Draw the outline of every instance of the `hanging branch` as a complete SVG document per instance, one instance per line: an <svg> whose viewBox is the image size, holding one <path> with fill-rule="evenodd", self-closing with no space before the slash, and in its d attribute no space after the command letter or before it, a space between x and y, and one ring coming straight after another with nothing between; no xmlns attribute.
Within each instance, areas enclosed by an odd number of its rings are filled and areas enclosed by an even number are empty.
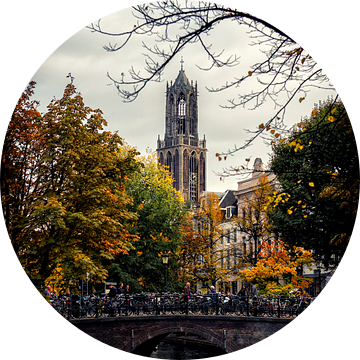
<svg viewBox="0 0 360 360"><path fill-rule="evenodd" d="M226 109L233 109L243 106L253 111L269 101L274 102L275 112L263 121L263 126L248 132L252 135L243 145L218 154L226 157L246 148L258 138L264 136L264 130L270 127L279 134L288 131L284 123L284 115L290 103L304 100L311 89L315 88L333 90L333 87L326 76L311 56L289 36L267 22L241 11L213 3L167 0L132 7L132 14L136 23L133 27L124 31L110 32L103 29L101 20L88 26L91 31L118 38L121 42L104 46L105 51L114 52L123 50L134 37L144 37L142 44L144 51L143 55L145 63L143 72L132 67L128 70L129 79L123 72L119 79L107 73L125 103L134 101L149 82L160 82L165 68L175 56L181 52L186 46L196 43L200 45L210 62L208 66L197 66L200 70L209 71L214 68L238 67L240 75L218 87L207 87L208 91L213 93L246 88L242 85L255 78L261 89L237 94L237 98L230 99L226 105L220 105ZM258 47L263 57L262 61L256 62L246 70L239 68L240 60L238 54L226 55L224 50L214 51L207 35L216 32L217 24L234 22L248 31L241 36L247 36L250 42L249 46ZM156 40L151 46L144 40L149 37Z"/></svg>

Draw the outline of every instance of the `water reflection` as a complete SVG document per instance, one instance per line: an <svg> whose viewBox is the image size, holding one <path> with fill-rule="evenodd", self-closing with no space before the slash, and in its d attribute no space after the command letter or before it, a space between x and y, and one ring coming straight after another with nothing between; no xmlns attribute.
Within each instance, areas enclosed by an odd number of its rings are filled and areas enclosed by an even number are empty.
<svg viewBox="0 0 360 360"><path fill-rule="evenodd" d="M159 343L155 351L153 351L150 357L160 359L199 359L217 356L225 354L223 350L217 347L207 344L197 343L182 341L177 341L173 338L166 338Z"/></svg>

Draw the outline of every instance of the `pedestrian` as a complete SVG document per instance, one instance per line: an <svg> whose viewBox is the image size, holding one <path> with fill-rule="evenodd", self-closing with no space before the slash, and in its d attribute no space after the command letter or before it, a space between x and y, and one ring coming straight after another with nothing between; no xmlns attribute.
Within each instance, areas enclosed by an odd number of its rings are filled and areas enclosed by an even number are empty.
<svg viewBox="0 0 360 360"><path fill-rule="evenodd" d="M258 290L256 286L256 285L251 282L250 287L250 294L251 298L257 298L258 296Z"/></svg>
<svg viewBox="0 0 360 360"><path fill-rule="evenodd" d="M188 302L191 292L190 289L190 284L191 283L187 282L185 287L184 288L184 301L187 302Z"/></svg>
<svg viewBox="0 0 360 360"><path fill-rule="evenodd" d="M130 295L130 292L129 285L126 285L125 293L126 295Z"/></svg>
<svg viewBox="0 0 360 360"><path fill-rule="evenodd" d="M47 298L50 302L51 298L51 288L49 284L45 290L45 294L46 300Z"/></svg>
<svg viewBox="0 0 360 360"><path fill-rule="evenodd" d="M247 290L244 283L243 285L242 283L242 286L239 292L238 293L238 294L240 301L245 301L247 298L248 294Z"/></svg>
<svg viewBox="0 0 360 360"><path fill-rule="evenodd" d="M210 289L211 298L213 302L216 302L217 298L217 294L214 286L211 286Z"/></svg>
<svg viewBox="0 0 360 360"><path fill-rule="evenodd" d="M119 295L123 295L124 291L123 287L123 283L120 283L118 290L117 288L117 292Z"/></svg>
<svg viewBox="0 0 360 360"><path fill-rule="evenodd" d="M115 287L112 285L110 285L110 287L109 294L108 294L110 299L113 300L115 299L116 295L117 292Z"/></svg>

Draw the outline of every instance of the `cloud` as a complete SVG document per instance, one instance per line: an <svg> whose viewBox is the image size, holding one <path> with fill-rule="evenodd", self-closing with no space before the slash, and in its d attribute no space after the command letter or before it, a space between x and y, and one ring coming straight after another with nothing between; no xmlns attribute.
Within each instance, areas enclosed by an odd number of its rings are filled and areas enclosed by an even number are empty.
<svg viewBox="0 0 360 360"><path fill-rule="evenodd" d="M60 98L68 80L65 76L70 72L75 77L74 84L82 94L85 102L89 107L101 109L108 124L108 130L117 131L127 142L136 147L143 153L148 146L155 149L158 135L163 139L165 119L165 93L166 81L175 80L180 68L180 57L183 56L185 62L184 67L189 80L197 81L199 93L199 137L206 135L208 150L207 164L208 168L208 190L221 191L226 187L235 188L237 178L227 179L225 185L214 173L221 172L223 167L231 165L237 166L250 156L261 157L266 164L269 150L260 139L248 149L228 158L226 162L219 162L214 153L241 146L251 136L244 129L254 129L261 123L267 121L274 108L271 102L254 111L250 111L246 108L238 108L234 110L223 109L219 105L227 105L229 98L236 98L239 92L248 93L255 89L258 83L255 77L239 89L217 93L209 93L205 87L218 87L247 73L254 62L264 55L256 48L248 46L251 41L246 28L238 25L235 21L223 22L213 29L210 36L203 36L204 43L211 46L212 52L219 52L224 49L223 59L235 54L240 57L240 65L230 68L213 69L209 71L201 71L195 65L206 67L209 63L208 55L204 52L199 43L186 47L165 69L162 83L149 83L134 103L124 103L106 75L108 73L115 79L119 79L122 72L129 78L127 71L132 66L143 74L145 73L142 40L149 44L154 44L154 37L135 36L120 52L106 52L102 45L121 43L121 39L115 36L108 36L94 33L85 28L77 32L54 51L38 70L33 78L37 81L36 98L41 100L42 111L46 111L46 106L53 97ZM136 20L130 15L131 11L127 9L103 17L100 23L103 30L117 32L132 28ZM309 114L313 105L313 101L307 101L300 107L296 103L293 109L289 108L287 120L295 124L301 116ZM315 92L311 95L316 98L315 102L324 96ZM165 43L158 46L167 46Z"/></svg>

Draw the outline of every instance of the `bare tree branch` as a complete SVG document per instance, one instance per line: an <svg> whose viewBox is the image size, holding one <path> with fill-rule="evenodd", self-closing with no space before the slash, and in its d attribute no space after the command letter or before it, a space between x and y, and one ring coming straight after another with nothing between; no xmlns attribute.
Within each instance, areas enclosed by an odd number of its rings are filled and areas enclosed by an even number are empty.
<svg viewBox="0 0 360 360"><path fill-rule="evenodd" d="M133 102L149 82L160 82L165 68L174 57L190 44L198 43L208 57L210 63L208 67L196 66L202 70L208 71L214 68L236 67L241 63L238 54L226 55L224 49L220 51L213 51L205 36L215 32L218 24L234 22L239 26L246 27L250 42L249 46L258 47L263 57L263 61L255 62L247 71L241 70L242 76L226 81L222 86L207 88L208 92L220 92L244 88L244 93L239 93L236 98L229 99L223 108L232 109L243 107L254 110L269 101L273 102L276 111L264 122L263 126L250 132L250 137L244 144L217 155L226 157L248 147L256 139L264 136L264 131L270 128L280 134L287 130L284 124L284 116L287 108L291 102L299 100L298 96L304 98L311 89L316 88L334 90L329 80L311 56L289 36L267 22L241 11L212 3L166 0L132 7L135 22L134 27L117 33L104 30L100 20L88 27L91 31L119 38L119 44L109 44L103 48L112 52L121 50L135 37L147 35L155 39L155 44L149 45L143 41L145 67L145 76L141 71L131 67L128 72L130 76L129 81L123 72L121 78L115 78L108 73L108 77L112 80L124 102ZM249 93L242 85L255 77L258 87Z"/></svg>

